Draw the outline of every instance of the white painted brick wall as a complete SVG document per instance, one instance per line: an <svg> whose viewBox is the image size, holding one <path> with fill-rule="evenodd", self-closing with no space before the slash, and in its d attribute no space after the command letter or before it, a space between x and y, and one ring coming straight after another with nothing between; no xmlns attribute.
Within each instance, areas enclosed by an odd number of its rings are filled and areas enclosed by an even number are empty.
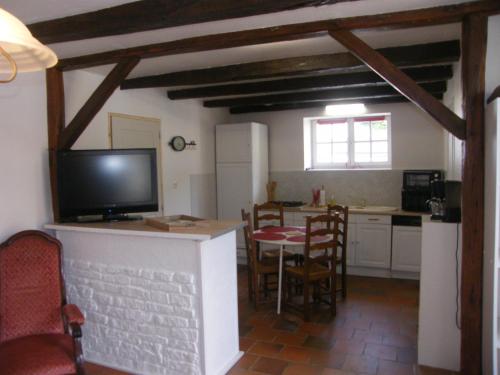
<svg viewBox="0 0 500 375"><path fill-rule="evenodd" d="M79 306L87 319L83 328L83 346L85 358L142 374L200 374L199 341L199 322L196 307L198 298L194 275L190 274L112 266L66 259L64 263L65 282L69 301Z"/></svg>

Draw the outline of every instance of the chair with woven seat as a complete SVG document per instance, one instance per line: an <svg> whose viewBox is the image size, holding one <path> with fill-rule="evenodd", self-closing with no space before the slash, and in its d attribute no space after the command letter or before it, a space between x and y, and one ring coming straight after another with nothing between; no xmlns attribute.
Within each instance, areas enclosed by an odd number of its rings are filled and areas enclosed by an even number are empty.
<svg viewBox="0 0 500 375"><path fill-rule="evenodd" d="M254 231L250 213L247 213L243 210L241 210L242 215L242 219L245 223L244 232L246 248L247 248L247 257L250 277L249 278L249 298L253 301L255 309L257 309L260 301L261 288L265 295L267 295L267 282L261 286L260 279L261 276L276 275L277 277L279 270L279 263L272 259L268 258L260 260L257 255L256 246L256 242L253 233Z"/></svg>
<svg viewBox="0 0 500 375"><path fill-rule="evenodd" d="M333 317L336 313L336 288L330 286L336 285L336 266L337 262L336 258L337 254L339 226L339 216L337 212L331 215L325 214L314 217L306 216L306 228L304 254L304 260L303 265L287 267L285 269L285 285L284 289L287 293L285 307L303 311L305 321L310 321L310 297L312 296L316 302L324 302L330 305L330 312ZM293 278L303 284L303 300L302 309L297 305L292 302L291 282ZM324 237L321 242L314 242L320 237ZM314 286L314 294L311 294L311 286ZM326 293L329 299L322 298Z"/></svg>
<svg viewBox="0 0 500 375"><path fill-rule="evenodd" d="M271 202L267 202L261 205L255 204L254 207L254 227L256 231L267 225L284 226L284 212L283 205ZM261 258L279 258L280 249L266 249L262 251ZM283 249L283 261L296 260L296 255ZM260 255L260 247L257 243L257 254ZM263 210L266 213L262 213Z"/></svg>
<svg viewBox="0 0 500 375"><path fill-rule="evenodd" d="M84 374L81 344L81 326L84 322L84 317L76 305L66 304L65 300L63 279L61 271L61 242L41 231L30 230L21 232L11 237L0 246L0 375L41 375Z"/></svg>
<svg viewBox="0 0 500 375"><path fill-rule="evenodd" d="M347 254L348 232L348 226L349 210L348 206L332 205L328 205L328 214L338 213L339 217L339 225L338 248L340 250L340 254L341 255L337 254L337 264L341 266L341 287L336 292L341 292L342 298L345 299L347 292Z"/></svg>

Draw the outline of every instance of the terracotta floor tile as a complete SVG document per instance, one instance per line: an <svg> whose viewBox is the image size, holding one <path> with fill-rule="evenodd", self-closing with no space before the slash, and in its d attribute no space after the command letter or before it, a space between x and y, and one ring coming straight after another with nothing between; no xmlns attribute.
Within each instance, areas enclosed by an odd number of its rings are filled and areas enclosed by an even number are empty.
<svg viewBox="0 0 500 375"><path fill-rule="evenodd" d="M308 336L302 345L302 346L315 349L324 350L330 350L332 346L333 343L329 340L320 337L312 336Z"/></svg>
<svg viewBox="0 0 500 375"><path fill-rule="evenodd" d="M282 344L286 345L299 346L303 344L307 337L307 334L303 333L278 332L273 342Z"/></svg>
<svg viewBox="0 0 500 375"><path fill-rule="evenodd" d="M362 341L353 339L349 340L339 339L335 341L331 351L347 354L352 354L359 355L363 353L366 344Z"/></svg>
<svg viewBox="0 0 500 375"><path fill-rule="evenodd" d="M398 348L390 346L378 344L367 344L364 351L364 354L370 356L381 359L388 360L397 361Z"/></svg>
<svg viewBox="0 0 500 375"><path fill-rule="evenodd" d="M378 374L383 375L414 375L414 365L406 364L385 360L380 360L379 365Z"/></svg>
<svg viewBox="0 0 500 375"><path fill-rule="evenodd" d="M357 374L353 372L336 369L325 368L321 373L321 375L357 375Z"/></svg>
<svg viewBox="0 0 500 375"><path fill-rule="evenodd" d="M406 336L398 334L393 334L389 335L385 335L383 338L383 344L403 348L415 347L417 342L416 339Z"/></svg>
<svg viewBox="0 0 500 375"><path fill-rule="evenodd" d="M365 331L360 331L356 330L353 336L353 339L360 340L364 341L366 343L381 344L384 337L380 334L373 333Z"/></svg>
<svg viewBox="0 0 500 375"><path fill-rule="evenodd" d="M373 322L370 328L370 332L378 334L386 335L399 334L400 330L399 325L396 324L392 322L388 322L384 323L380 322Z"/></svg>
<svg viewBox="0 0 500 375"><path fill-rule="evenodd" d="M246 337L249 338L259 341L266 341L270 342L274 340L278 333L278 332L270 328L259 327L255 327L253 330L248 333L247 333Z"/></svg>
<svg viewBox="0 0 500 375"><path fill-rule="evenodd" d="M290 346L285 346L279 355L279 358L290 362L299 363L309 363L311 356L311 349L306 348L302 347Z"/></svg>
<svg viewBox="0 0 500 375"><path fill-rule="evenodd" d="M250 369L252 365L256 362L259 357L255 355L249 353L245 353L236 364L235 367L246 369Z"/></svg>
<svg viewBox="0 0 500 375"><path fill-rule="evenodd" d="M284 369L287 367L288 363L286 361L270 358L260 357L251 370L261 372L267 374L279 375L283 373Z"/></svg>
<svg viewBox="0 0 500 375"><path fill-rule="evenodd" d="M284 371L282 374L285 375L320 375L322 371L322 368L311 366L296 364L292 364L294 365L289 365Z"/></svg>
<svg viewBox="0 0 500 375"><path fill-rule="evenodd" d="M342 368L343 370L350 371L357 373L364 373L374 375L377 373L378 361L376 358L365 356L358 355L354 356L352 355L347 355L345 362ZM379 373L382 375L387 375L389 374Z"/></svg>
<svg viewBox="0 0 500 375"><path fill-rule="evenodd" d="M273 329L282 331L295 332L297 329L299 325L297 322L292 321L284 319L280 319L273 325Z"/></svg>
<svg viewBox="0 0 500 375"><path fill-rule="evenodd" d="M346 358L346 354L337 352L317 350L311 351L311 364L314 365L326 367L330 368L341 369L343 366Z"/></svg>
<svg viewBox="0 0 500 375"><path fill-rule="evenodd" d="M263 342L257 342L250 348L249 353L265 356L270 357L277 357L283 348L283 344L278 344Z"/></svg>
<svg viewBox="0 0 500 375"><path fill-rule="evenodd" d="M357 318L355 319L347 319L344 324L345 329L346 328L353 328L359 330L369 330L372 322L370 319L362 318Z"/></svg>
<svg viewBox="0 0 500 375"><path fill-rule="evenodd" d="M255 340L247 337L240 337L239 340L239 347L241 351L247 351L255 342Z"/></svg>
<svg viewBox="0 0 500 375"><path fill-rule="evenodd" d="M355 329L351 327L344 327L346 326L337 327L333 326L321 334L321 337L331 339L329 340L344 339L350 339L354 336Z"/></svg>
<svg viewBox="0 0 500 375"><path fill-rule="evenodd" d="M307 334L315 336L318 336L328 330L329 326L325 324L320 324L307 322L302 324L299 328L299 332L307 333Z"/></svg>
<svg viewBox="0 0 500 375"><path fill-rule="evenodd" d="M413 364L417 362L417 352L416 348L398 348L397 359L398 362Z"/></svg>

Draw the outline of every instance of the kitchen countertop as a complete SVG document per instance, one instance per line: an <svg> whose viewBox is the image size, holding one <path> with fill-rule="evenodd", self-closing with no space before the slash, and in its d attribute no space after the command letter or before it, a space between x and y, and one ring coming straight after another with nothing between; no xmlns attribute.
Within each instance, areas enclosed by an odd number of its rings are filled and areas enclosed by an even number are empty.
<svg viewBox="0 0 500 375"><path fill-rule="evenodd" d="M419 212L404 211L399 208L395 208L392 210L385 209L381 210L376 208L378 206L368 206L365 208L356 208L357 206L349 206L349 214L356 214L379 215L386 215L417 216L427 216L431 214ZM326 212L327 208L325 207L313 207L305 205L300 207L284 207L284 212L306 212L317 213Z"/></svg>

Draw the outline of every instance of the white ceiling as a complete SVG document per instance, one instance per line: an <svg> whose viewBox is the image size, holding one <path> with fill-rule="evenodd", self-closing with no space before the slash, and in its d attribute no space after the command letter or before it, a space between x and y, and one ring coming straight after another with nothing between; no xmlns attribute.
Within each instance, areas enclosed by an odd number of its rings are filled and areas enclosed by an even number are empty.
<svg viewBox="0 0 500 375"><path fill-rule="evenodd" d="M111 50L180 39L195 36L318 20L369 14L373 14L459 3L468 0L361 0L314 8L312 7L266 15L212 22L116 36L91 39L50 45L60 58L70 57ZM133 77L190 69L280 58L343 51L343 47L329 37L323 37L298 41L275 43L163 57L143 60L129 76ZM18 17L26 24L100 9L129 2L120 0L3 0L1 6ZM388 31L364 31L357 34L374 47L380 47L411 44L460 38L460 27L456 24L422 28ZM92 70L105 73L110 67L92 68Z"/></svg>

